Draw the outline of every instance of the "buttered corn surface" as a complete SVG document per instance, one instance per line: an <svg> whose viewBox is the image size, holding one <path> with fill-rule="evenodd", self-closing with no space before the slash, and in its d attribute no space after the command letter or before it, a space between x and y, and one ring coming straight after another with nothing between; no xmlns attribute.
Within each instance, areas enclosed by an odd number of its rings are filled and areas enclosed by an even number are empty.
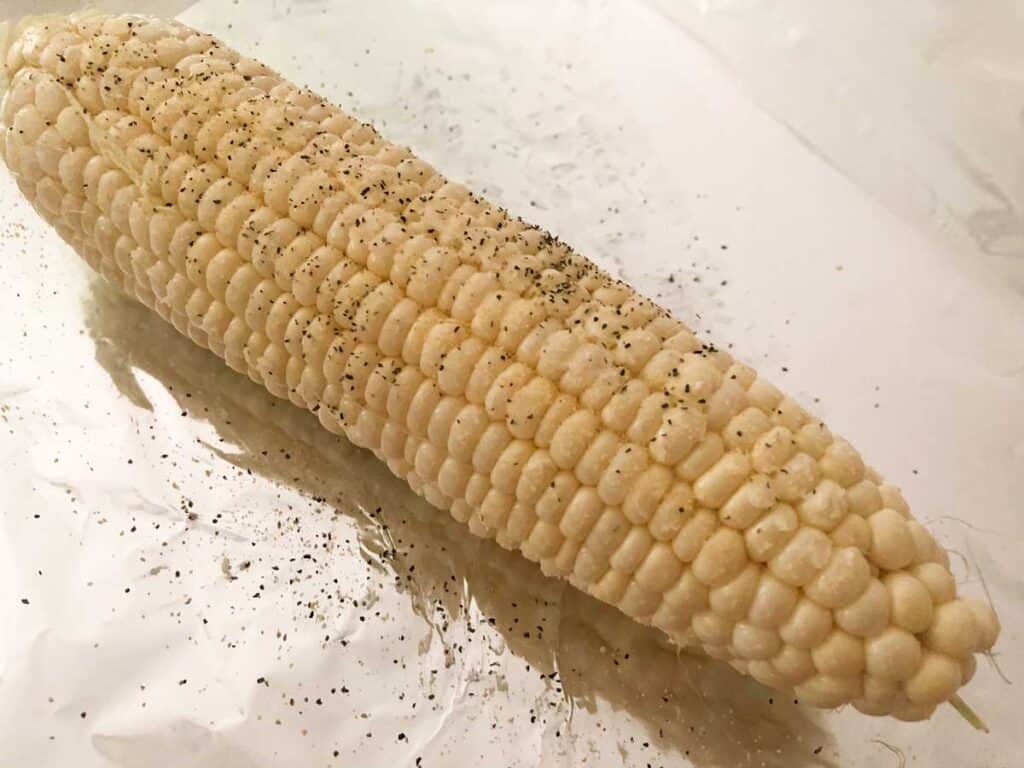
<svg viewBox="0 0 1024 768"><path fill-rule="evenodd" d="M273 393L315 412L325 427L372 451L431 504L597 598L764 683L822 708L851 703L865 713L925 719L974 675L976 654L993 647L1000 625L987 602L958 597L947 554L912 516L900 492L867 467L856 450L753 371L549 235L481 199L330 104L207 36L174 22L91 14L30 20L19 29L5 59L10 85L2 106L3 155L25 196L89 264L111 282Z"/></svg>

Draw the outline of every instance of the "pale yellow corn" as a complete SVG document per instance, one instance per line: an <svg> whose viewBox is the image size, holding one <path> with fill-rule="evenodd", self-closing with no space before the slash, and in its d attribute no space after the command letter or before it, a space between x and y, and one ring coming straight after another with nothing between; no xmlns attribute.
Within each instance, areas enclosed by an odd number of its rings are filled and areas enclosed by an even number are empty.
<svg viewBox="0 0 1024 768"><path fill-rule="evenodd" d="M623 612L810 704L828 707L850 702L866 713L923 719L972 676L975 654L995 643L999 622L986 603L957 597L946 554L911 516L898 490L881 482L852 447L767 382L554 238L489 204L339 110L206 36L175 23L131 17L87 16L40 18L21 27L5 59L10 85L3 104L3 155L24 194L71 245L105 278L279 397L316 412L325 427L372 451L417 492L480 536L490 537Z"/></svg>

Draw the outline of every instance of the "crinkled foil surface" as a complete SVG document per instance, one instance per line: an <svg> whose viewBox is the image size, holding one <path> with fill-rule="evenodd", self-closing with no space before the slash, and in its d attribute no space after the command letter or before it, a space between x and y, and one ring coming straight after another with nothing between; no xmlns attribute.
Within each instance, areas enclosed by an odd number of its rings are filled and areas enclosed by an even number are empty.
<svg viewBox="0 0 1024 768"><path fill-rule="evenodd" d="M921 725L803 709L716 664L679 653L645 630L489 543L480 542L421 502L370 456L323 431L313 417L269 396L93 276L0 178L0 768L158 768L527 766L860 766L1017 767L1024 680L1021 551L1024 540L1024 258L1014 228L1024 151L1019 118L1024 55L1002 42L1019 21L1008 2L970 13L940 2L854 4L832 14L809 2L611 0L477 1L203 0L197 4L148 3L212 33L329 96L450 174L557 233L773 377L851 440L895 482L953 556L962 589L992 598L1005 625L1000 643L964 693L993 732L974 732L948 707ZM5 0L0 16L58 6Z"/></svg>

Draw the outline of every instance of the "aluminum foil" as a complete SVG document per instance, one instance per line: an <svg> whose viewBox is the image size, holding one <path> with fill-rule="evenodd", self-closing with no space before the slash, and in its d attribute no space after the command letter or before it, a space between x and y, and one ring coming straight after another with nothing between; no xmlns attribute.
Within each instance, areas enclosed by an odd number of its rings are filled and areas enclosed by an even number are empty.
<svg viewBox="0 0 1024 768"><path fill-rule="evenodd" d="M19 198L13 180L0 174L0 506L0 768L248 768L252 766L902 766L1013 767L1021 698L1024 587L1015 568L1024 539L1024 297L1005 272L1018 266L893 203L843 159L873 157L853 133L830 145L796 118L833 115L814 87L820 77L840 88L856 63L804 79L792 65L789 101L765 107L763 83L721 55L725 25L755 39L765 17L797 23L808 4L604 2L328 2L324 0L202 0L181 15L375 123L452 176L554 231L777 379L898 482L939 539L953 549L962 590L991 597L1005 624L1000 644L965 693L993 733L975 733L948 707L927 724L912 724L804 709L717 664L680 653L646 630L489 543L479 541L416 498L368 454L323 431L312 416L274 399L94 277ZM935 131L907 120L878 128L886 141L909 145ZM801 40L833 40L845 19L823 14ZM965 193L954 173L933 184L942 201ZM153 3L163 13L185 5Z"/></svg>

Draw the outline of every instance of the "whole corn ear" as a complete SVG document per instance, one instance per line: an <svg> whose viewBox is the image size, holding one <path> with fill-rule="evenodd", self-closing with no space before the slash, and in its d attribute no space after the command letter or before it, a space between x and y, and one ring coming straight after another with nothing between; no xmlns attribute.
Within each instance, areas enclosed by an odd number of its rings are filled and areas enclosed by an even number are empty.
<svg viewBox="0 0 1024 768"><path fill-rule="evenodd" d="M114 284L273 393L315 412L325 427L372 451L431 504L580 589L767 684L822 708L851 702L864 713L923 719L973 676L976 653L993 647L1000 625L987 603L958 597L945 552L912 516L900 492L865 465L855 449L766 381L550 235L486 202L330 104L207 36L173 22L92 14L32 20L18 29L5 58L9 87L2 107L4 157L25 196L89 264Z"/></svg>

